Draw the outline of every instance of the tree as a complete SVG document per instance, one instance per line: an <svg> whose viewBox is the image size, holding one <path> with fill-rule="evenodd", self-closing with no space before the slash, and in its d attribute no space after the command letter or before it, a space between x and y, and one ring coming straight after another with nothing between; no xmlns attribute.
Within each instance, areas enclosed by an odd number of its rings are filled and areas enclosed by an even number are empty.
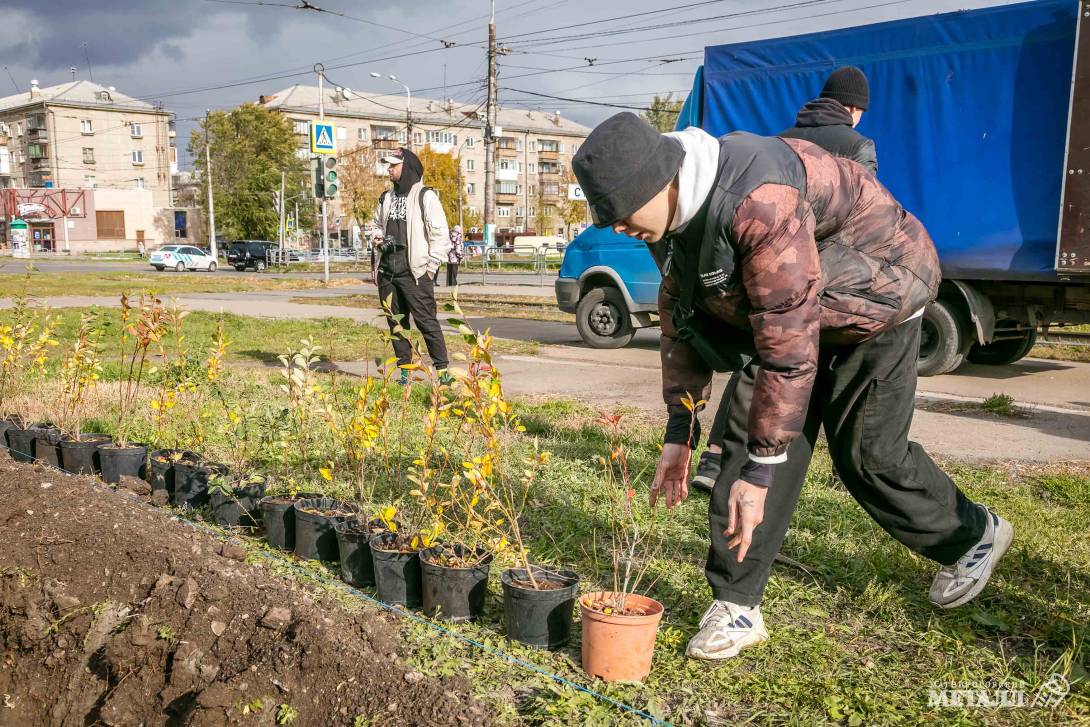
<svg viewBox="0 0 1090 727"><path fill-rule="evenodd" d="M673 93L668 93L664 98L656 94L648 109L642 113L642 117L652 126L662 133L673 131L683 105L683 100L673 100Z"/></svg>
<svg viewBox="0 0 1090 727"><path fill-rule="evenodd" d="M553 216L550 211L550 206L546 199L546 184L543 178L539 178L537 188L535 212L533 216L535 224L535 229L538 235L545 235L549 234L551 229Z"/></svg>
<svg viewBox="0 0 1090 727"><path fill-rule="evenodd" d="M480 212L464 204L463 209L463 226L465 231L475 228L479 229L483 227L483 218Z"/></svg>
<svg viewBox="0 0 1090 727"><path fill-rule="evenodd" d="M378 151L367 145L359 145L352 150L341 155L339 167L340 197L346 215L354 219L361 227L370 220L379 199L386 187L387 176L375 173L380 158Z"/></svg>
<svg viewBox="0 0 1090 727"><path fill-rule="evenodd" d="M458 216L458 191L459 177L458 160L451 154L436 151L429 146L425 146L416 152L424 168L424 184L434 189L439 197L450 226L457 224Z"/></svg>
<svg viewBox="0 0 1090 727"><path fill-rule="evenodd" d="M572 200L567 198L567 192L569 185L578 184L578 180L570 169L566 169L560 191L564 201L560 209L560 217L565 224L567 237L571 238L571 227L585 221L587 217L587 204L585 200Z"/></svg>
<svg viewBox="0 0 1090 727"><path fill-rule="evenodd" d="M198 189L207 189L205 141L207 131L212 162L212 186L214 194L217 232L230 239L277 239L279 220L276 199L281 183L281 172L285 172L289 203L292 196L289 192L305 186L310 174L309 162L296 156L297 142L290 121L278 113L253 104L244 104L232 110L212 112L193 132L189 144L189 151L196 163ZM310 226L314 217L313 204L300 204L300 229ZM201 194L198 201L207 216L207 195Z"/></svg>

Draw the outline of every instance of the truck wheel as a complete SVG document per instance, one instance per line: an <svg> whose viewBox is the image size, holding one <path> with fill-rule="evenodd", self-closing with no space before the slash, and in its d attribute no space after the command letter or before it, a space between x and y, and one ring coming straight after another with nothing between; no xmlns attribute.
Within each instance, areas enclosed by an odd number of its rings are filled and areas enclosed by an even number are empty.
<svg viewBox="0 0 1090 727"><path fill-rule="evenodd" d="M917 372L919 376L933 376L951 372L964 362L964 332L959 318L951 305L941 300L937 300L927 306L922 317L919 357L917 364Z"/></svg>
<svg viewBox="0 0 1090 727"><path fill-rule="evenodd" d="M623 347L631 341L635 333L625 301L620 291L613 287L603 287L590 290L581 299L576 310L576 324L582 338L591 348L610 349Z"/></svg>
<svg viewBox="0 0 1090 727"><path fill-rule="evenodd" d="M266 262L263 260L257 260L255 264L255 270L258 272L263 272L266 268Z"/></svg>
<svg viewBox="0 0 1090 727"><path fill-rule="evenodd" d="M246 267L245 265L236 265L233 267L237 270L235 271L241 272L245 271Z"/></svg>
<svg viewBox="0 0 1090 727"><path fill-rule="evenodd" d="M1011 364L1025 357L1037 342L1037 329L1030 329L1018 338L1000 340L984 346L977 344L970 349L967 358L970 362L978 364L999 366ZM1010 321L997 323L997 328L1004 324L1010 324Z"/></svg>

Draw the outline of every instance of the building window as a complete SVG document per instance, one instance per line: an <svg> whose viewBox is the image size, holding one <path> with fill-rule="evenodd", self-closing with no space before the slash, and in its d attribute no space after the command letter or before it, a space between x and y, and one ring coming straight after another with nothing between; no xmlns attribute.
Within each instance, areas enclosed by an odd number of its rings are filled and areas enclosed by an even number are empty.
<svg viewBox="0 0 1090 727"><path fill-rule="evenodd" d="M16 124L16 135L21 137L24 133L24 122L18 121Z"/></svg>
<svg viewBox="0 0 1090 727"><path fill-rule="evenodd" d="M466 159L466 171L475 171L475 161L472 159Z"/></svg>
<svg viewBox="0 0 1090 727"><path fill-rule="evenodd" d="M572 143L571 146L571 154L573 155L577 154L579 148L579 144L577 143Z"/></svg>
<svg viewBox="0 0 1090 727"><path fill-rule="evenodd" d="M309 148L300 148L296 150L296 156L301 159L305 160L309 160L311 155Z"/></svg>
<svg viewBox="0 0 1090 727"><path fill-rule="evenodd" d="M498 217L502 217L506 218L511 216L511 208L504 206L497 206L497 213Z"/></svg>
<svg viewBox="0 0 1090 727"><path fill-rule="evenodd" d="M84 178L84 187L92 189L98 188L97 187L96 177L92 175L86 175Z"/></svg>
<svg viewBox="0 0 1090 727"><path fill-rule="evenodd" d="M132 153L132 165L144 165L143 151L141 150L133 150Z"/></svg>
<svg viewBox="0 0 1090 727"><path fill-rule="evenodd" d="M473 136L469 136L466 140L466 146L471 147L475 146L476 142L474 137Z"/></svg>
<svg viewBox="0 0 1090 727"><path fill-rule="evenodd" d="M534 195L536 192L536 185L530 185L529 188L529 194Z"/></svg>
<svg viewBox="0 0 1090 727"><path fill-rule="evenodd" d="M82 134L92 134L93 130L92 119L80 119L80 129Z"/></svg>
<svg viewBox="0 0 1090 727"><path fill-rule="evenodd" d="M413 133L413 143L419 146L422 142L422 135L418 132Z"/></svg>
<svg viewBox="0 0 1090 727"><path fill-rule="evenodd" d="M559 152L559 143L554 140L542 140L538 139L538 146L540 152Z"/></svg>
<svg viewBox="0 0 1090 727"><path fill-rule="evenodd" d="M24 151L20 150L18 156L20 164L22 164L26 162L26 155Z"/></svg>
<svg viewBox="0 0 1090 727"><path fill-rule="evenodd" d="M496 185L496 190L497 194L513 195L518 193L518 188L516 182L504 181L499 181Z"/></svg>
<svg viewBox="0 0 1090 727"><path fill-rule="evenodd" d="M522 207L516 207L515 209L515 213L516 217L523 217L524 215L524 208Z"/></svg>
<svg viewBox="0 0 1090 727"><path fill-rule="evenodd" d="M524 145L523 139L517 137L516 142L516 150L519 151L523 151Z"/></svg>
<svg viewBox="0 0 1090 727"><path fill-rule="evenodd" d="M138 123L132 123L130 126L130 130L131 138L143 138L142 128L142 124Z"/></svg>
<svg viewBox="0 0 1090 727"><path fill-rule="evenodd" d="M531 140L530 142L529 140L529 150L530 152L534 152L536 151L536 147L535 142Z"/></svg>
<svg viewBox="0 0 1090 727"><path fill-rule="evenodd" d="M372 139L379 141L383 141L396 140L398 137L398 130L396 127L384 126L371 126Z"/></svg>
<svg viewBox="0 0 1090 727"><path fill-rule="evenodd" d="M366 129L361 127L357 131L357 141L366 141L367 137L367 133Z"/></svg>
<svg viewBox="0 0 1090 727"><path fill-rule="evenodd" d="M82 148L83 164L95 164L94 148Z"/></svg>
<svg viewBox="0 0 1090 727"><path fill-rule="evenodd" d="M97 240L116 240L125 239L125 218L124 211L102 211L96 211Z"/></svg>
<svg viewBox="0 0 1090 727"><path fill-rule="evenodd" d="M534 207L530 207L529 210L529 216L533 217L535 214L535 209Z"/></svg>
<svg viewBox="0 0 1090 727"><path fill-rule="evenodd" d="M307 135L309 132L309 125L307 121L303 120L293 120L293 130L296 135Z"/></svg>
<svg viewBox="0 0 1090 727"><path fill-rule="evenodd" d="M143 190L145 187L145 178L142 177L134 179L134 188L138 190Z"/></svg>
<svg viewBox="0 0 1090 727"><path fill-rule="evenodd" d="M345 127L337 127L336 132L338 140L347 140L348 136L348 129Z"/></svg>
<svg viewBox="0 0 1090 727"><path fill-rule="evenodd" d="M471 182L467 184L467 190L468 194L472 194L471 195L476 193L476 184Z"/></svg>
<svg viewBox="0 0 1090 727"><path fill-rule="evenodd" d="M444 131L428 131L426 134L426 139L428 143L455 145L455 147L458 143L458 136L452 133Z"/></svg>

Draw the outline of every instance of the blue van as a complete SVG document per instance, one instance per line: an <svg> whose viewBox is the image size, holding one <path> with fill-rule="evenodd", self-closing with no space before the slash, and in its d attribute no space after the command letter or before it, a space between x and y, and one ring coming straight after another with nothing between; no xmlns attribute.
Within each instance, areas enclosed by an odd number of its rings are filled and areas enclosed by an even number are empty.
<svg viewBox="0 0 1090 727"><path fill-rule="evenodd" d="M609 229L590 227L576 237L566 249L555 289L559 309L575 314L577 327L582 338L590 347L606 349L623 347L631 341L637 328L657 325L657 297L661 276L645 242L618 234Z"/></svg>

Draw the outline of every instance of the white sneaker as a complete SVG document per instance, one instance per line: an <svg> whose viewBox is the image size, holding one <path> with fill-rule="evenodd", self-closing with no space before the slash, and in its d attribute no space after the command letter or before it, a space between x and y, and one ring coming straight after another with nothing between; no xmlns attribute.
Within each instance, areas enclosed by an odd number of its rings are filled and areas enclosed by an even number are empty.
<svg viewBox="0 0 1090 727"><path fill-rule="evenodd" d="M700 630L689 642L686 653L691 658L714 661L732 658L736 656L744 649L768 640L768 636L759 606L751 607L742 606L726 601L715 600L700 620Z"/></svg>
<svg viewBox="0 0 1090 727"><path fill-rule="evenodd" d="M932 603L946 609L963 605L977 596L986 585L995 566L1010 546L1014 533L1012 524L984 507L987 518L987 525L983 538L954 564L942 567L932 583L929 596Z"/></svg>

